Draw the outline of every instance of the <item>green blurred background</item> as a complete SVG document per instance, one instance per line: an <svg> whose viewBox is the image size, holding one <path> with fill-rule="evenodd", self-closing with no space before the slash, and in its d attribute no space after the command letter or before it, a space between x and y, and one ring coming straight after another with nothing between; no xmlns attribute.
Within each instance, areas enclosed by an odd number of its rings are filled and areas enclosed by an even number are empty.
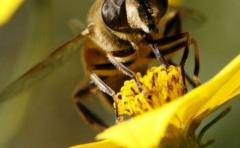
<svg viewBox="0 0 240 148"><path fill-rule="evenodd" d="M8 101L1 102L0 107L0 147L15 148L22 148L31 147L38 148L47 147L60 148L91 141L97 132L81 120L75 109L70 97L73 91L78 84L86 79L84 75L79 53L64 63L52 73L42 80L33 85L29 90L9 99ZM70 19L77 18L84 24L88 10L93 0L86 1L72 0L65 1L49 0L27 0L21 7L10 22L0 29L0 90L1 90L31 67L40 61L52 51L63 43L72 38L73 34L67 25ZM239 13L240 1L236 0L198 0L184 0L184 6L199 11L205 16L206 20L203 24L190 25L191 21L186 23L185 31L189 31L193 37L197 40L201 50L201 80L205 81L211 78L215 74L234 57L240 53L240 43L239 39L240 31L240 18ZM204 139L216 138L216 142L210 147L223 148L227 147L236 148L240 147L240 142L239 138L240 132L240 121L239 117L240 111L240 105L239 100L235 99L228 104L234 106L229 115L224 118L208 131L208 133ZM102 109L94 100L97 96L91 96L88 102L96 112ZM104 119L111 122L111 115L106 109ZM207 119L212 120L211 119L214 115Z"/></svg>

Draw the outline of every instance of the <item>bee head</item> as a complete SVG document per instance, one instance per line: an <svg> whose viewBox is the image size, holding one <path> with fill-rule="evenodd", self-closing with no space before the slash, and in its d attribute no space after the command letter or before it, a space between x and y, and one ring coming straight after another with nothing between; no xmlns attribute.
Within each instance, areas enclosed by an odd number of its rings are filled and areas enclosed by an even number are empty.
<svg viewBox="0 0 240 148"><path fill-rule="evenodd" d="M140 30L146 33L150 34L159 30L157 24L161 18L166 12L168 7L168 0L105 0L103 4L102 11L102 16L103 20L108 27L116 31L125 32L130 32L133 30Z"/></svg>

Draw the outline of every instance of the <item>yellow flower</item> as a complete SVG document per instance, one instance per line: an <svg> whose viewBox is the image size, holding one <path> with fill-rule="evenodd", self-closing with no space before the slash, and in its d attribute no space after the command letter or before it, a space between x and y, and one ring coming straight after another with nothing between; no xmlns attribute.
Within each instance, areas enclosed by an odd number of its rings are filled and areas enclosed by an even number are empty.
<svg viewBox="0 0 240 148"><path fill-rule="evenodd" d="M189 92L185 95L158 108L150 111L141 115L135 117L127 121L122 122L116 125L109 128L103 132L97 135L97 139L102 141L87 144L83 145L74 146L71 148L85 148L90 147L94 148L101 147L110 147L114 148L121 147L159 147L160 143L162 147L173 143L175 147L187 146L191 147L195 146L193 142L192 146L191 140L199 140L197 139L190 139L195 135L190 135L190 137L186 137L197 128L201 120L221 106L227 102L233 97L240 94L240 54L236 58L219 73L209 81L194 89ZM190 140L186 145L181 145L186 143L182 142L185 140ZM171 142L172 139L175 142Z"/></svg>
<svg viewBox="0 0 240 148"><path fill-rule="evenodd" d="M117 101L115 105L114 103L114 107L118 112L118 116L127 116L132 117L154 109L162 106L167 103L174 100L179 97L184 95L185 91L185 85L183 82L183 78L181 72L181 68L178 66L169 65L168 67L162 65L158 67L153 67L148 70L146 75L143 78L140 73L137 73L138 80L142 85L142 87L145 93L141 93L138 88L134 80L129 80L124 82L124 85L116 96Z"/></svg>
<svg viewBox="0 0 240 148"><path fill-rule="evenodd" d="M0 0L0 26L1 26L8 22L8 21L12 16L14 13L19 7L23 2L25 0Z"/></svg>

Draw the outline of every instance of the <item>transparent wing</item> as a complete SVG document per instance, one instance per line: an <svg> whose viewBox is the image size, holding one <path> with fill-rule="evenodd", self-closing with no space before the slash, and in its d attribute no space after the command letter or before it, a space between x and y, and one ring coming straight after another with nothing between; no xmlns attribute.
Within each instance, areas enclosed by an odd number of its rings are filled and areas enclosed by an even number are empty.
<svg viewBox="0 0 240 148"><path fill-rule="evenodd" d="M200 12L196 10L188 8L180 7L173 7L173 9L177 9L178 13L179 12L182 19L184 30L188 31L192 31L198 29L203 26L204 23L205 25L206 20L205 15Z"/></svg>
<svg viewBox="0 0 240 148"><path fill-rule="evenodd" d="M65 61L77 53L77 51L81 48L83 36L82 34L79 34L71 40L67 42L58 48L54 51L44 60L36 65L16 80L11 83L4 89L0 92L0 103L1 103L16 95L17 94L22 92L30 87L35 83L42 79L52 72L57 68L62 65Z"/></svg>

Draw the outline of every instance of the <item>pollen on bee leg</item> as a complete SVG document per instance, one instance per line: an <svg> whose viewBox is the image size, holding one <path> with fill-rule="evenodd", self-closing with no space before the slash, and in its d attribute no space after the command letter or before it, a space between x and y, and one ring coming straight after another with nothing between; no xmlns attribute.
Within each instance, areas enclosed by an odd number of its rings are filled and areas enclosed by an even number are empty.
<svg viewBox="0 0 240 148"><path fill-rule="evenodd" d="M161 65L162 66L149 68L147 72L143 77L140 73L137 73L137 77L143 88L146 92L146 95L138 91L135 81L133 79L125 81L124 84L119 93L117 93L115 97L117 101L117 106L115 103L114 108L117 108L119 116L123 116L128 115L126 116L132 117L161 106L179 97L180 96L184 95L184 88L185 88L181 71L181 67L171 65L167 66Z"/></svg>

